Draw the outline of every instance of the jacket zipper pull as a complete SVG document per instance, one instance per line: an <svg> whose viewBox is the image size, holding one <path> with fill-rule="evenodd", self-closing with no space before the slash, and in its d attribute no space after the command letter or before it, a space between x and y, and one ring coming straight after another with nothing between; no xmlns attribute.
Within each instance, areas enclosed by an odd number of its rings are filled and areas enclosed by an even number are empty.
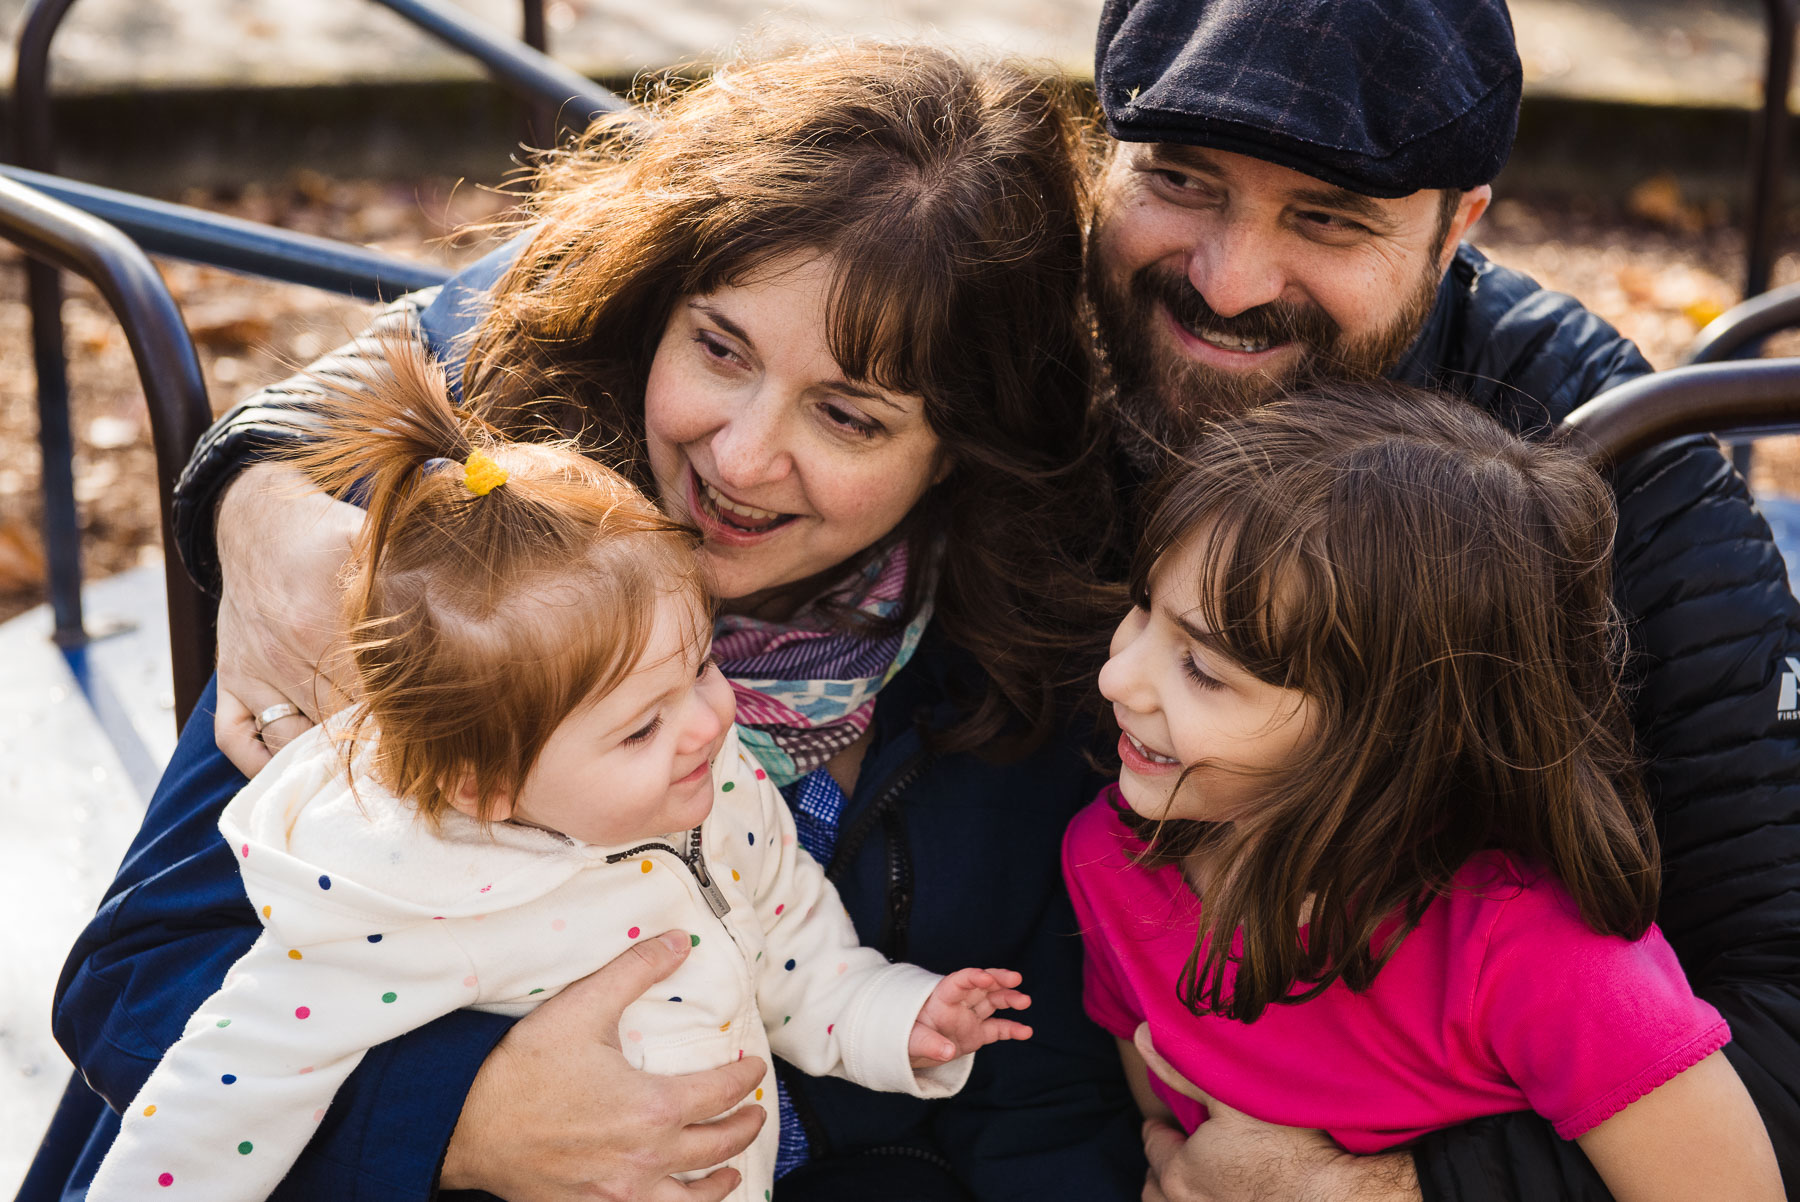
<svg viewBox="0 0 1800 1202"><path fill-rule="evenodd" d="M730 909L730 904L710 875L702 852L700 830L696 827L690 834L690 855L687 859L689 866L701 888L702 894L716 918L722 918Z"/></svg>

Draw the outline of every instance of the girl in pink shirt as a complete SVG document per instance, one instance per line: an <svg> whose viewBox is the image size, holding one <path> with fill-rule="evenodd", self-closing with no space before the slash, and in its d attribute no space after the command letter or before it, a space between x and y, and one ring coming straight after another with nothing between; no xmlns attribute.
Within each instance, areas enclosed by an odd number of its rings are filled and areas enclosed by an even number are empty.
<svg viewBox="0 0 1800 1202"><path fill-rule="evenodd" d="M1533 1108L1585 1151L1618 1199L1781 1199L1780 1171L1754 1104L1721 1051L1730 1034L1716 1010L1696 998L1653 920L1660 880L1649 810L1629 760L1630 732L1618 684L1623 643L1609 596L1614 513L1609 487L1567 449L1519 441L1472 407L1387 383L1322 387L1213 426L1163 491L1131 572L1135 607L1120 626L1099 682L1120 727L1121 778L1075 819L1064 842L1065 870L1087 945L1086 1008L1117 1037L1141 1107L1192 1132L1206 1112L1179 1084L1186 1077L1219 1101L1270 1123L1322 1129L1351 1153L1375 1153L1483 1115ZM1150 1074L1133 1037L1150 1041L1177 1085Z"/></svg>

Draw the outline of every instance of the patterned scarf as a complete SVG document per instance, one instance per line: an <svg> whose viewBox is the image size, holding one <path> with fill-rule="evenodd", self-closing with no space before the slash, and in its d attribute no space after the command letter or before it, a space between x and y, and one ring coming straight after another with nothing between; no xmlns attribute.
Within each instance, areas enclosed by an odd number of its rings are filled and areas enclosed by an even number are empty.
<svg viewBox="0 0 1800 1202"><path fill-rule="evenodd" d="M905 543L899 543L828 597L833 607L808 606L786 622L771 622L740 615L722 615L715 624L714 654L736 693L741 739L780 786L802 778L858 739L870 725L877 693L909 661L933 613L929 599L903 631L881 637L837 630L821 609L843 607L877 618L890 619L900 611L906 590L908 559Z"/></svg>

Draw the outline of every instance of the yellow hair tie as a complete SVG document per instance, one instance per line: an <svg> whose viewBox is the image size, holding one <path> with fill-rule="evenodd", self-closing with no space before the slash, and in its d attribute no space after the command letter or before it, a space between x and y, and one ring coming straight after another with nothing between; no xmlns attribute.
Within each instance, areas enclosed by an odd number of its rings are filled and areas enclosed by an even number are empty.
<svg viewBox="0 0 1800 1202"><path fill-rule="evenodd" d="M490 457L479 451L473 451L466 460L464 481L466 489L476 496L484 496L507 482L508 473L497 465Z"/></svg>

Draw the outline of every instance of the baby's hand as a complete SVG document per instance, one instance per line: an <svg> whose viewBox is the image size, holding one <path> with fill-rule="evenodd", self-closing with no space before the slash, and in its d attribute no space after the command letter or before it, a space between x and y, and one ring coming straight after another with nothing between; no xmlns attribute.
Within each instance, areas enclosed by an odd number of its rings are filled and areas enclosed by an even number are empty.
<svg viewBox="0 0 1800 1202"><path fill-rule="evenodd" d="M1030 1038L1031 1029L1022 1023L991 1017L997 1009L1021 1010L1029 1006L1030 998L1016 989L1023 979L1019 973L1010 970L965 968L942 979L924 1005L910 1035L908 1049L914 1069L929 1068L973 1052L993 1041Z"/></svg>

